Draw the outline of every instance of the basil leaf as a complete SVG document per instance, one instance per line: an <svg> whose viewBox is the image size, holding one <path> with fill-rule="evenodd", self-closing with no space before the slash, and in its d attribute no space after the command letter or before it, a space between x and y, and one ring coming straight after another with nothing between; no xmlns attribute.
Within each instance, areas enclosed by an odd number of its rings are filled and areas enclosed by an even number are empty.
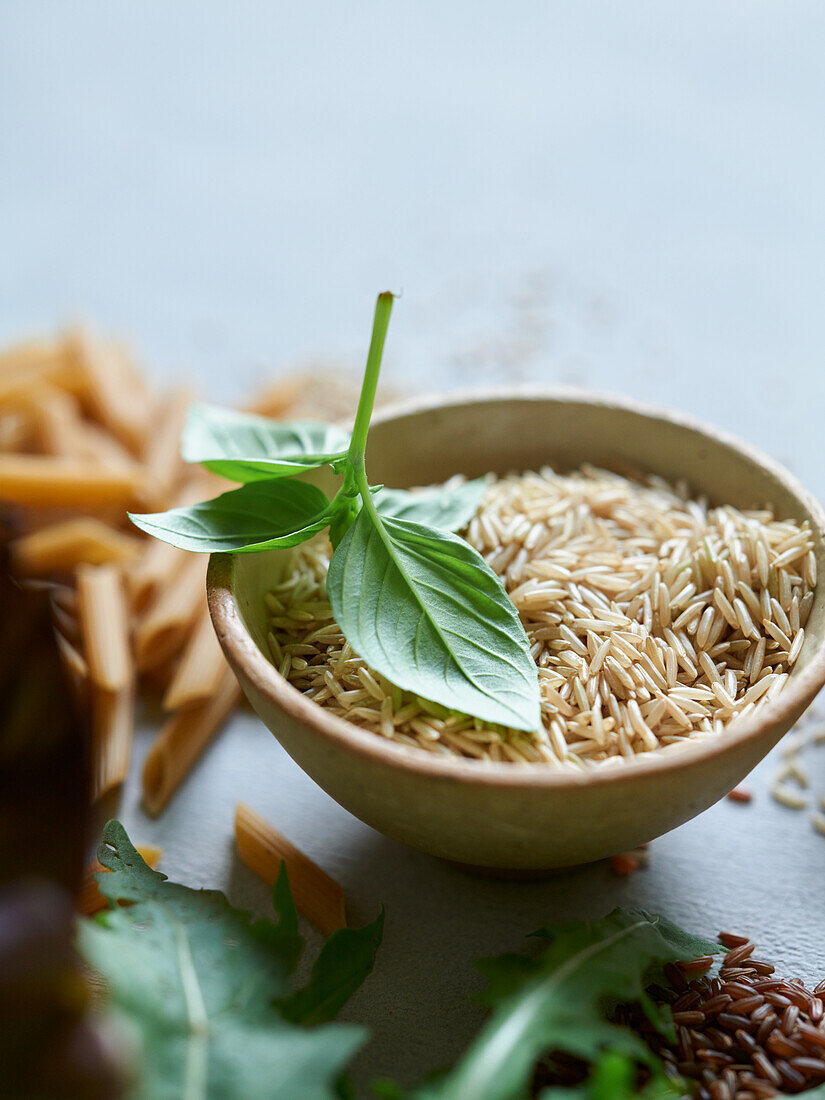
<svg viewBox="0 0 825 1100"><path fill-rule="evenodd" d="M425 489L414 492L403 490L382 488L373 498L377 510L383 515L449 531L456 531L466 526L477 512L486 490L486 479L480 478L447 488Z"/></svg>
<svg viewBox="0 0 825 1100"><path fill-rule="evenodd" d="M231 480L243 482L286 477L340 460L345 456L350 440L349 433L342 428L318 422L281 422L255 415L208 405L194 405L189 411L182 436L181 453L185 461L204 465L207 469Z"/></svg>
<svg viewBox="0 0 825 1100"><path fill-rule="evenodd" d="M540 721L538 678L526 635L515 608L498 579L475 550L457 536L413 523L381 516L365 505L333 554L326 583L334 615L356 653L392 682L427 699L491 722L525 730L537 729Z"/></svg>
<svg viewBox="0 0 825 1100"><path fill-rule="evenodd" d="M330 501L317 486L296 480L252 482L208 501L155 514L128 514L131 521L142 530L181 549L200 552L251 552L298 545L328 525L331 518Z"/></svg>
<svg viewBox="0 0 825 1100"><path fill-rule="evenodd" d="M79 920L79 947L87 963L102 975L106 987L105 1008L128 1025L127 1035L138 1044L132 1100L226 1100L235 1096L250 1100L335 1100L339 1076L366 1036L362 1028L343 1023L301 1028L285 1018L277 1002L293 995L291 977L303 948L286 873L282 868L273 896L278 922L266 918L253 923L248 914L233 908L221 892L187 888L148 868L130 842L120 822L107 823L98 855L107 872L97 875L99 888L112 906L96 920ZM329 1008L339 1007L371 972L381 935L373 924L366 929L350 930L354 957L346 987Z"/></svg>

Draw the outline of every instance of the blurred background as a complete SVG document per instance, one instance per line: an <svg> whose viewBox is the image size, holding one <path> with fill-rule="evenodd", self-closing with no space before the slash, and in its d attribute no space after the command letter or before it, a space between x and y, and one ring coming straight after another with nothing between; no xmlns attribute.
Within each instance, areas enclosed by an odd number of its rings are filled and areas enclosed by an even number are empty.
<svg viewBox="0 0 825 1100"><path fill-rule="evenodd" d="M823 137L825 6L812 0L647 0L558 2L278 3L202 0L132 4L85 0L0 1L0 342L53 331L79 318L129 341L157 384L189 377L209 401L240 401L263 382L304 367L326 366L357 375L364 360L376 291L400 290L387 345L385 382L400 391L551 382L599 388L692 413L744 436L791 467L818 496L825 497L820 420L825 404L821 300L825 275L825 145ZM345 885L356 919L370 919L383 899L390 913L381 964L346 1016L370 1025L374 1038L355 1075L363 1083L382 1073L413 1080L456 1057L479 1022L473 959L520 947L524 933L551 917L602 913L616 904L643 904L695 929L744 928L799 974L823 973L821 881L822 837L767 797L776 758L754 773L755 808L721 804L653 845L650 869L621 884L600 864L528 885L479 880L377 835L344 812L302 774L256 719L242 712L210 750L164 816L151 822L140 808L139 766L156 728L142 729L119 813L134 837L164 846L163 871L190 884L224 887L237 904L265 910L268 892L233 856L231 824L235 800L248 800ZM781 906L767 905L762 881L749 890L730 880L731 858L741 868L761 859L775 867Z"/></svg>
<svg viewBox="0 0 825 1100"><path fill-rule="evenodd" d="M186 372L215 400L237 398L270 374L311 361L357 369L364 355L374 294L385 287L403 291L388 344L388 378L411 389L527 380L602 387L707 416L796 463L799 402L825 399L825 374L818 370L825 247L825 152L822 135L824 9L816 2L581 2L357 4L189 0L143 5L32 0L0 5L0 243L0 335L7 340L82 317L133 340L155 377Z"/></svg>

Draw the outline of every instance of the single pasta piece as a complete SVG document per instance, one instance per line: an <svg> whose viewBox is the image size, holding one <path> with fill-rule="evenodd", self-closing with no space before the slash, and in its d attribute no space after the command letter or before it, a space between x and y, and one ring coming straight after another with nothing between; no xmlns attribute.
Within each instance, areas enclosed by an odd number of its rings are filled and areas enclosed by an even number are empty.
<svg viewBox="0 0 825 1100"><path fill-rule="evenodd" d="M77 898L76 908L79 913L87 916L92 915L108 907L109 901L100 893L95 876L99 873L108 873L109 869L104 867L99 861L95 860L88 864L84 870ZM139 845L135 848L147 864L154 869L159 862L162 855L162 849L152 845Z"/></svg>
<svg viewBox="0 0 825 1100"><path fill-rule="evenodd" d="M98 687L110 692L117 692L127 687L134 679L134 667L129 644L129 629L124 592L119 571L113 564L93 565L83 564L77 570L78 609L85 654L92 682Z"/></svg>
<svg viewBox="0 0 825 1100"><path fill-rule="evenodd" d="M88 692L89 679L88 666L84 658L77 648L60 632L55 631L58 651L67 674L76 700L81 707L85 705Z"/></svg>
<svg viewBox="0 0 825 1100"><path fill-rule="evenodd" d="M231 670L227 667L213 696L198 706L172 715L164 725L151 747L145 761L142 775L144 803L149 813L155 815L161 812L206 747L218 731L239 699L239 687Z"/></svg>
<svg viewBox="0 0 825 1100"><path fill-rule="evenodd" d="M275 884L282 861L286 868L296 908L326 935L346 926L345 897L342 887L250 807L242 802L237 804L235 819L235 840L241 859L256 874L271 886Z"/></svg>
<svg viewBox="0 0 825 1100"><path fill-rule="evenodd" d="M155 597L138 623L134 637L136 661L139 671L143 672L171 659L182 647L188 635L192 622L205 603L205 578L207 563L207 555L188 555L178 571L166 577Z"/></svg>
<svg viewBox="0 0 825 1100"><path fill-rule="evenodd" d="M144 611L157 591L168 577L179 574L190 555L185 551L159 540L151 539L140 557L125 570L125 579L131 607L134 614Z"/></svg>
<svg viewBox="0 0 825 1100"><path fill-rule="evenodd" d="M151 420L151 404L144 384L135 373L122 349L103 341L85 330L76 330L67 337L69 354L87 379L88 387L87 402L94 417L126 446L135 455L144 451Z"/></svg>
<svg viewBox="0 0 825 1100"><path fill-rule="evenodd" d="M111 505L120 508L131 508L140 505L145 487L144 473L137 468L106 468L96 461L37 455L1 454L0 459L0 500L9 503L34 507L61 507L93 511Z"/></svg>
<svg viewBox="0 0 825 1100"><path fill-rule="evenodd" d="M296 404L303 394L306 387L305 382L295 377L290 377L262 389L246 407L246 411L273 418L282 417Z"/></svg>
<svg viewBox="0 0 825 1100"><path fill-rule="evenodd" d="M73 393L82 393L86 387L83 377L61 342L53 341L30 341L11 348L0 355L0 405L24 397L31 392L32 388L44 383L49 383Z"/></svg>
<svg viewBox="0 0 825 1100"><path fill-rule="evenodd" d="M102 462L108 466L134 468L134 460L127 450L109 433L90 421L83 419L79 402L75 397L51 385L42 385L35 388L26 396L25 401L37 426L37 434L40 448L44 453L62 457Z"/></svg>
<svg viewBox="0 0 825 1100"><path fill-rule="evenodd" d="M191 557L189 553L159 540L150 539L145 552L141 558L127 574L127 585L133 610L139 612L145 609L158 590L170 576L181 571ZM225 489L213 475L199 470L189 476L174 496L173 505L177 507L187 506L209 498Z"/></svg>
<svg viewBox="0 0 825 1100"><path fill-rule="evenodd" d="M92 791L94 801L123 783L128 773L134 724L134 685L130 684L116 693L94 688L92 692L92 746L93 774Z"/></svg>
<svg viewBox="0 0 825 1100"><path fill-rule="evenodd" d="M227 667L209 615L208 607L204 607L186 644L180 661L163 699L163 708L172 711L191 707L202 703L214 694Z"/></svg>
<svg viewBox="0 0 825 1100"><path fill-rule="evenodd" d="M14 541L10 546L15 571L20 575L31 577L71 571L81 563L96 565L107 563L121 563L134 560L140 555L144 545L142 540L125 534L100 520L90 517L78 517L43 527Z"/></svg>
<svg viewBox="0 0 825 1100"><path fill-rule="evenodd" d="M12 452L24 450L30 443L34 436L34 427L33 418L29 409L22 407L9 407L0 413L0 452Z"/></svg>
<svg viewBox="0 0 825 1100"><path fill-rule="evenodd" d="M180 456L181 436L187 412L192 400L192 393L187 389L179 389L161 396L157 402L156 413L143 458L147 479L147 503L151 509L161 509L168 506L171 494L185 475L187 469Z"/></svg>

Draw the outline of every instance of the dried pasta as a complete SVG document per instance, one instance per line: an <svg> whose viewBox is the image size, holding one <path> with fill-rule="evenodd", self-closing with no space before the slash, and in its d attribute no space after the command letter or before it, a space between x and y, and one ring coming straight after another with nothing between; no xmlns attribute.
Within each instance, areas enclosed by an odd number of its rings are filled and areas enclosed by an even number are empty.
<svg viewBox="0 0 825 1100"><path fill-rule="evenodd" d="M177 712L168 719L150 749L145 761L142 775L144 803L148 811L153 814L160 813L206 747L237 703L239 696L239 686L228 666L214 695L197 707Z"/></svg>
<svg viewBox="0 0 825 1100"><path fill-rule="evenodd" d="M286 868L296 908L327 936L346 925L345 898L342 887L250 807L242 802L236 806L235 825L235 840L241 858L250 869L270 885L275 884L282 861Z"/></svg>
<svg viewBox="0 0 825 1100"><path fill-rule="evenodd" d="M129 644L129 630L124 592L119 571L115 565L84 565L79 566L77 578L78 608L85 655L89 666L90 678L96 686L109 692L119 692L133 681L134 667Z"/></svg>

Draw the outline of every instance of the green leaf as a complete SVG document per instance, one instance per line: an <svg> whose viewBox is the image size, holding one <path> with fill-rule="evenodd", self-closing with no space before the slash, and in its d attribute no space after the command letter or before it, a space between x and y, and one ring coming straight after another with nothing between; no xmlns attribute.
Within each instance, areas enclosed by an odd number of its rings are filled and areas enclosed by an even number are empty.
<svg viewBox="0 0 825 1100"><path fill-rule="evenodd" d="M170 882L143 862L118 822L107 823L97 858L112 872L98 875L99 888L113 906L96 920L81 920L78 943L86 961L102 975L107 988L107 1004L121 1024L136 1037L138 1077L130 1100L293 1100L297 1095L308 1100L329 1100L339 1094L336 1086L346 1064L365 1038L362 1029L346 1025L327 1025L307 1030L288 1022L272 1001L290 996L289 976L296 962L297 923L284 872L275 891L281 922L250 922L250 916L231 907L221 892L193 890ZM361 953L361 980L368 974L375 954ZM364 938L377 946L374 928ZM358 975L351 973L348 988L354 990Z"/></svg>
<svg viewBox="0 0 825 1100"><path fill-rule="evenodd" d="M185 550L204 552L251 552L298 545L328 525L331 519L330 502L324 493L316 486L297 480L252 482L208 501L155 514L128 514L136 526L157 538Z"/></svg>
<svg viewBox="0 0 825 1100"><path fill-rule="evenodd" d="M719 945L687 934L665 918L639 910L617 910L601 920L564 922L546 927L538 935L543 947L537 959L509 955L481 966L492 980L486 998L495 1011L459 1064L435 1085L413 1094L422 1100L521 1100L529 1095L529 1085L537 1062L553 1051L563 1051L597 1064L607 1050L658 1072L660 1063L640 1037L627 1028L611 1023L605 1015L611 1004L642 1000L645 988L665 963L720 951Z"/></svg>
<svg viewBox="0 0 825 1100"><path fill-rule="evenodd" d="M526 730L538 729L540 718L538 678L526 635L515 608L497 577L474 549L457 536L405 521L379 516L368 500L332 556L327 582L333 613L355 651L374 668L398 686L447 707L457 709L486 721Z"/></svg>
<svg viewBox="0 0 825 1100"><path fill-rule="evenodd" d="M383 515L449 531L457 531L466 526L477 512L487 487L485 478L480 478L450 487L443 487L412 492L405 490L382 488L374 497L375 507Z"/></svg>
<svg viewBox="0 0 825 1100"><path fill-rule="evenodd" d="M308 984L289 998L278 1003L285 1018L295 1023L314 1025L332 1020L363 982L365 976L370 973L383 933L384 913L383 908L374 922L359 929L341 928L328 939L313 967Z"/></svg>
<svg viewBox="0 0 825 1100"><path fill-rule="evenodd" d="M213 472L234 481L246 482L286 477L340 460L345 456L350 440L349 433L340 427L312 421L283 422L209 405L196 405L190 408L182 436L181 453L185 461L201 464Z"/></svg>

